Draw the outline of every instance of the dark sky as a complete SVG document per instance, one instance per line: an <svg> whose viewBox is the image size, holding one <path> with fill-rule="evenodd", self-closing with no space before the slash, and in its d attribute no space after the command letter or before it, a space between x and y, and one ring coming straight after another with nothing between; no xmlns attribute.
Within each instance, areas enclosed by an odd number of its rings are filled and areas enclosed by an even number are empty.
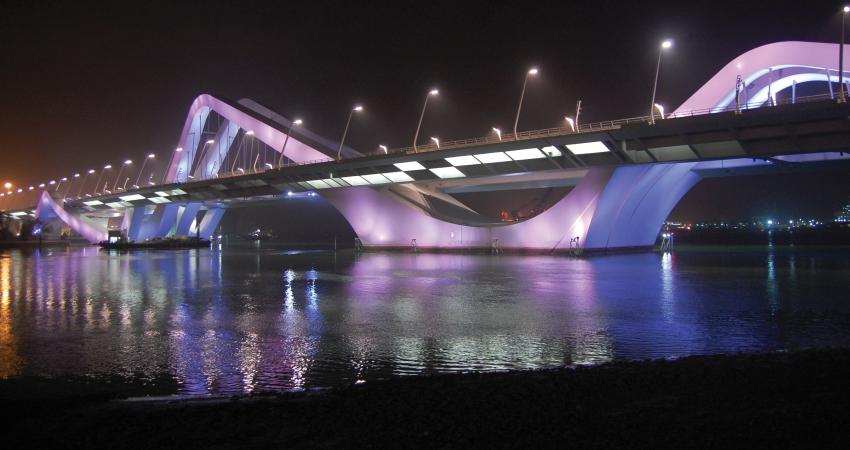
<svg viewBox="0 0 850 450"><path fill-rule="evenodd" d="M164 156L174 148L189 104L200 92L236 99L250 97L290 117L302 117L308 129L338 140L350 107L360 101L367 111L353 123L348 143L361 151L373 151L378 145L409 146L426 89L436 85L442 93L430 106L421 135L451 139L485 135L493 125L510 128L524 72L532 65L540 66L540 77L530 82L520 129L534 129L560 125L564 115L573 113L576 98L583 99L582 121L606 120L646 114L658 45L663 38L674 38L675 46L665 58L658 95L659 102L674 108L737 54L762 44L783 40L836 41L840 27L839 4L830 1L762 2L737 1L619 2L601 1L517 2L325 2L254 1L211 2L49 2L0 0L0 177L25 186L152 152ZM708 182L710 190L718 199L733 194L732 183ZM736 198L746 212L759 206L762 196ZM815 189L816 176L796 176L800 189ZM689 216L688 199L676 212ZM789 209L808 205L789 199Z"/></svg>

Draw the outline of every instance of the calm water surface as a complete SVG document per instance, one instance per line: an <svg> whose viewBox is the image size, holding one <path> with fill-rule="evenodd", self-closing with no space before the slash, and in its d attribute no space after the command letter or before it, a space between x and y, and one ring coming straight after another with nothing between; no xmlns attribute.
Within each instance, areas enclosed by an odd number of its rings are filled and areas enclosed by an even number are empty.
<svg viewBox="0 0 850 450"><path fill-rule="evenodd" d="M650 253L575 259L561 257L465 255L299 252L270 248L227 247L223 249L121 253L80 247L57 250L0 252L0 379L23 375L56 376L122 376L169 380L179 394L234 393L337 385L392 376L442 372L539 368L609 361L745 351L764 351L850 345L850 252L845 249L724 249L680 251L665 255Z"/></svg>

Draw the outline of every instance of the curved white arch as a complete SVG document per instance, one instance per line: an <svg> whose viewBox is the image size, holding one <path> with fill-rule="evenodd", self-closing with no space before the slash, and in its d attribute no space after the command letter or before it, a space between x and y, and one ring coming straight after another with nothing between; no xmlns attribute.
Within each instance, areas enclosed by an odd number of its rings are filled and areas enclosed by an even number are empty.
<svg viewBox="0 0 850 450"><path fill-rule="evenodd" d="M43 191L40 197L36 210L36 219L44 221L54 218L58 218L81 236L92 243L97 243L107 239L108 233L105 226L101 227L91 221L82 215L77 215L69 213L50 196L49 192Z"/></svg>
<svg viewBox="0 0 850 450"><path fill-rule="evenodd" d="M190 144L189 138L192 133L199 137L204 124L210 111L214 111L228 121L223 128L228 131L222 135L232 135L233 127L241 128L245 130L253 131L254 137L280 153L287 136L285 132L246 112L242 108L208 94L202 94L195 99L189 109L177 147L185 150L181 152L174 152L165 178L165 182L185 181L190 169L189 155L194 152L188 151ZM328 158L325 154L292 136L287 144L286 156L297 162L313 161ZM209 165L209 157L200 161L199 165L205 176L212 170ZM230 142L222 150L220 145L207 153L212 155L229 150ZM181 180L176 176L180 172Z"/></svg>
<svg viewBox="0 0 850 450"><path fill-rule="evenodd" d="M771 91L776 92L791 85L794 80L798 82L822 80L826 81L826 71L832 71L835 75L829 77L837 83L838 44L792 41L786 41L764 45L748 51L732 60L673 112L673 113L731 106L735 98L735 79L740 75L747 86L757 86L757 92L750 95L749 102L751 107L767 101L767 85L771 85ZM785 70L792 73L786 76L781 73ZM850 45L845 44L845 52L850 50Z"/></svg>

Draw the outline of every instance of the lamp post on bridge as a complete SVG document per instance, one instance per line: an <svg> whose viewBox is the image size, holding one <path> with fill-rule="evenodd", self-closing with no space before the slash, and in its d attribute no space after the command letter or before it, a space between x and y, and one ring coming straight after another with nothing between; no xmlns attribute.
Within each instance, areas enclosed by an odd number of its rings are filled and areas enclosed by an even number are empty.
<svg viewBox="0 0 850 450"><path fill-rule="evenodd" d="M841 34L839 52L839 93L838 102L842 103L846 102L844 82L843 81L843 64L844 54L845 32L845 27L847 14L850 13L850 6L844 6L842 10L842 19Z"/></svg>
<svg viewBox="0 0 850 450"><path fill-rule="evenodd" d="M82 176L81 175L80 173L74 173L73 178L69 183L64 196L63 195L63 200L67 198L70 194L70 190L72 189L73 185L73 179L78 179Z"/></svg>
<svg viewBox="0 0 850 450"><path fill-rule="evenodd" d="M426 95L422 110L415 133L413 141L413 145L414 153L418 152L417 151L417 141L421 126L427 106L429 98L432 96L438 95L439 91L436 89L431 89Z"/></svg>
<svg viewBox="0 0 850 450"><path fill-rule="evenodd" d="M76 197L81 198L84 187L87 180L88 176L96 172L95 171L94 169L89 169L84 176L80 186Z"/></svg>
<svg viewBox="0 0 850 450"><path fill-rule="evenodd" d="M151 153L147 155L147 158L145 158L141 167L133 188L134 188L138 189L139 187L138 183L143 172L146 164L148 160L153 159L155 158L155 154Z"/></svg>
<svg viewBox="0 0 850 450"><path fill-rule="evenodd" d="M514 136L514 140L518 140L517 131L518 122L521 111L527 84L530 75L538 75L538 70L536 67L532 67L532 68L528 70L525 76L518 104L513 131Z"/></svg>
<svg viewBox="0 0 850 450"><path fill-rule="evenodd" d="M655 124L654 114L655 106L656 105L655 100L660 70L661 61L664 50L668 49L672 47L672 40L665 40L660 45L655 76L653 87L652 96L649 113L650 117L649 124Z"/></svg>
<svg viewBox="0 0 850 450"><path fill-rule="evenodd" d="M300 119L296 119L291 122L287 134L282 147L280 157L278 163L278 167L282 166L285 151L288 141L292 133L293 129L295 125L300 125L304 122Z"/></svg>
<svg viewBox="0 0 850 450"><path fill-rule="evenodd" d="M337 161L341 161L341 152L343 148L345 140L350 124L354 112L359 112L363 110L363 107L360 105L356 105L349 113L345 128L344 127L344 132L341 139L338 151Z"/></svg>
<svg viewBox="0 0 850 450"><path fill-rule="evenodd" d="M104 175L105 171L110 169L113 167L109 164L106 164L101 171L99 176L96 182L92 195L96 196L99 184Z"/></svg>
<svg viewBox="0 0 850 450"><path fill-rule="evenodd" d="M129 160L125 160L123 164L119 169L115 182L113 186L112 192L115 192L117 187L117 183L119 182L121 174L122 174L124 167L132 164L132 160L127 159Z"/></svg>

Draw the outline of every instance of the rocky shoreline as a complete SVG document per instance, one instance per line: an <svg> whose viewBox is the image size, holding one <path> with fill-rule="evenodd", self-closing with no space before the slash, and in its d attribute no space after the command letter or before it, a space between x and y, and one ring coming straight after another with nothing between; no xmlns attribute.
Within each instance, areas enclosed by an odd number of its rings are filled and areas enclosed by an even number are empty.
<svg viewBox="0 0 850 450"><path fill-rule="evenodd" d="M768 447L847 448L850 436L850 348L783 353L699 356L680 359L609 363L598 366L522 372L482 373L396 378L333 389L208 399L182 398L119 400L116 389L101 384L84 389L69 389L69 382L32 379L0 380L0 402L7 413L5 440L16 448L243 448L247 447L324 448L391 448L550 447L609 448L616 447L717 448ZM124 394L134 391L121 384Z"/></svg>

